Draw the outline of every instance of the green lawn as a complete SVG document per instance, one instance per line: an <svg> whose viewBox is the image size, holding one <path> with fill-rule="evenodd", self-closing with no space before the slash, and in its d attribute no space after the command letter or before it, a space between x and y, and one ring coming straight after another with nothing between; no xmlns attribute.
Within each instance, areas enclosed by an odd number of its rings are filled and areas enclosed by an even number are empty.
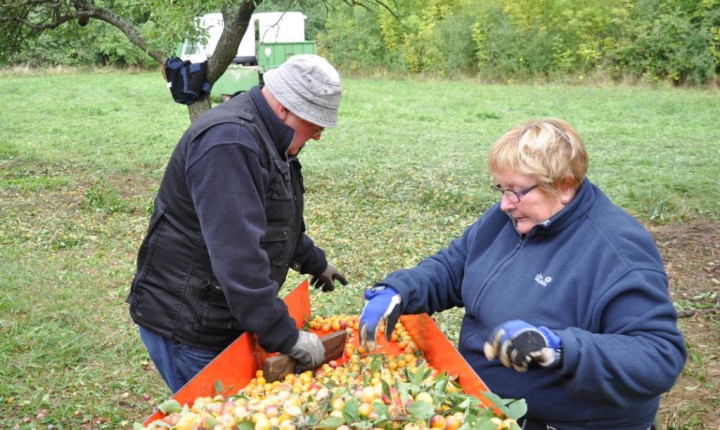
<svg viewBox="0 0 720 430"><path fill-rule="evenodd" d="M0 428L119 428L144 419L169 393L151 365L123 303L134 271L135 253L146 228L152 199L171 151L189 122L186 107L173 103L158 71L150 73L93 72L26 74L6 72L0 74L0 269L3 285L0 296ZM306 187L306 221L310 234L351 281L344 294L313 294L313 311L319 314L358 313L363 305L361 290L395 268L411 266L455 237L493 202L484 163L487 147L514 124L539 117L558 116L571 122L585 138L591 157L590 176L610 197L646 224L679 223L700 219L720 220L720 126L720 95L717 90L549 85L486 85L473 81L346 79L338 128L324 132L322 141L309 143L301 155ZM457 337L457 312L438 319L450 339ZM302 279L292 275L285 291Z"/></svg>

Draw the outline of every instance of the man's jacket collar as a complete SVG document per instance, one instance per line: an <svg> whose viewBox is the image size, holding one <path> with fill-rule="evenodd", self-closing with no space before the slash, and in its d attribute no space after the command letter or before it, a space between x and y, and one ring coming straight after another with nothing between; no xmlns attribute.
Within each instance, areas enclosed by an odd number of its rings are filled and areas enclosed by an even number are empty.
<svg viewBox="0 0 720 430"><path fill-rule="evenodd" d="M249 94L252 101L260 114L261 119L265 127L268 131L272 140L275 144L280 155L286 159L286 153L294 138L295 133L293 129L282 121L269 106L261 92L261 86L258 85L250 89Z"/></svg>

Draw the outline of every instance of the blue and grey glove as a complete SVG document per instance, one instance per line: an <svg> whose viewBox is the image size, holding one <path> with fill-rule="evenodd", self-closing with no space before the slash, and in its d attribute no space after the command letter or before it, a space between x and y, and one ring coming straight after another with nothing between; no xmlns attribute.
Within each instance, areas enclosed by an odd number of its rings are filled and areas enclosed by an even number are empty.
<svg viewBox="0 0 720 430"><path fill-rule="evenodd" d="M364 296L368 301L364 307L360 319L360 345L368 352L373 351L376 347L376 338L380 322L386 320L385 335L386 339L390 339L392 333L401 313L401 297L395 289L389 286L379 285L365 290Z"/></svg>
<svg viewBox="0 0 720 430"><path fill-rule="evenodd" d="M484 345L484 353L488 360L498 357L504 366L511 367L520 372L526 372L531 361L535 362L544 367L554 367L560 364L561 356L561 338L555 333L544 326L536 327L520 320L512 320L495 328Z"/></svg>
<svg viewBox="0 0 720 430"><path fill-rule="evenodd" d="M287 354L297 360L295 371L299 373L309 370L313 370L319 367L324 360L325 350L324 346L319 338L316 334L305 331L299 331L299 336L297 342Z"/></svg>
<svg viewBox="0 0 720 430"><path fill-rule="evenodd" d="M343 285L347 285L348 283L346 279L339 271L336 267L328 263L327 268L323 272L312 277L310 283L313 287L318 288L322 286L322 291L325 292L334 291L334 281L337 280Z"/></svg>

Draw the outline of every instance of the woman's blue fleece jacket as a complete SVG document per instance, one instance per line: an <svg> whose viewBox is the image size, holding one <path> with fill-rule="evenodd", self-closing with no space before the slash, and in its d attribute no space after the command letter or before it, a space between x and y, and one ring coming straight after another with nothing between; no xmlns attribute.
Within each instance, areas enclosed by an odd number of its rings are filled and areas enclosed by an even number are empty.
<svg viewBox="0 0 720 430"><path fill-rule="evenodd" d="M644 227L628 214L613 204L597 186L585 180L573 201L558 214L521 238L510 219L496 204L445 249L419 263L415 268L395 271L380 283L393 287L401 294L403 313L432 313L455 307L465 307L459 342L459 351L493 393L505 398L524 398L529 406L526 417L543 421L560 429L648 429L657 413L660 394L670 389L683 368L686 352L683 338L676 325L677 314L669 298L667 277L653 239ZM514 318L554 330L562 339L562 365L558 368L531 367L525 374L505 367L497 360L488 361L483 354L483 344L493 328Z"/></svg>

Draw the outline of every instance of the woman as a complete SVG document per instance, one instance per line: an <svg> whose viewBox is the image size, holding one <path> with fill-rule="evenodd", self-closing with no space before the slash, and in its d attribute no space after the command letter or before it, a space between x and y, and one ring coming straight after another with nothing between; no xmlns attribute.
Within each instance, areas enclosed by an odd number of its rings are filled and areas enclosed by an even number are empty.
<svg viewBox="0 0 720 430"><path fill-rule="evenodd" d="M364 293L368 300L361 316L361 340L372 350L379 322L386 319L388 336L400 314L434 313L454 307L466 308L457 348L493 393L505 398L524 398L528 406L524 429L601 429L649 430L657 412L661 393L671 389L684 365L686 354L683 338L676 325L677 315L669 298L667 276L652 237L641 224L611 202L586 176L589 159L580 135L565 121L557 119L543 119L514 127L491 146L488 163L500 200L445 249L423 260L415 268L396 271Z"/></svg>

